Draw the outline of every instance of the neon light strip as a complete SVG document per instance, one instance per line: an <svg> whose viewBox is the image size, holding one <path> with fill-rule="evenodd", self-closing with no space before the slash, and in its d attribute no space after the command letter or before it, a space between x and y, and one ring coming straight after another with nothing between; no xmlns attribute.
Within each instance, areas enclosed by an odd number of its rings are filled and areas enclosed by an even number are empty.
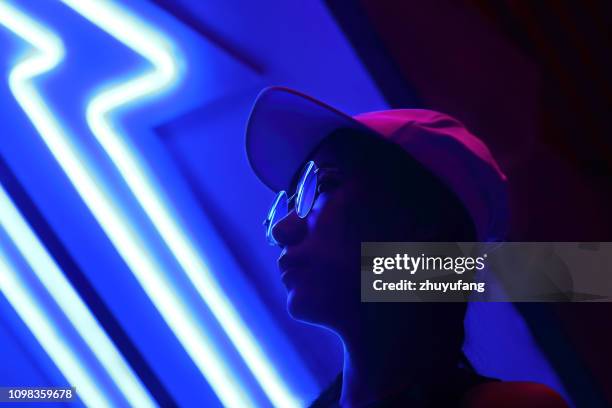
<svg viewBox="0 0 612 408"><path fill-rule="evenodd" d="M33 45L39 52L16 65L9 75L9 85L19 104L26 113L48 147L119 253L124 259L147 294L220 399L226 406L253 406L246 394L236 382L229 369L219 357L220 353L212 344L191 316L191 312L171 289L172 285L154 262L138 236L133 233L126 219L110 201L90 174L61 127L31 82L32 78L51 70L63 59L63 46L57 37L20 12L4 3L0 3L0 23Z"/></svg>
<svg viewBox="0 0 612 408"><path fill-rule="evenodd" d="M134 156L124 141L125 137L117 133L110 120L112 111L157 92L164 91L178 80L178 69L174 61L168 41L151 29L108 1L90 0L61 0L67 5L151 62L154 67L153 71L95 96L87 106L87 120L92 131L115 165L145 212L197 291L218 321L273 404L282 408L299 407L298 403L286 388L275 369L269 362L257 342L200 257L187 236L175 220Z"/></svg>
<svg viewBox="0 0 612 408"><path fill-rule="evenodd" d="M111 404L87 371L81 364L75 354L65 342L58 331L50 322L49 318L42 310L41 306L34 301L34 297L27 290L25 286L1 249L0 250L0 291L4 294L8 301L61 372L71 385L76 387L78 396L86 406L103 406L110 407Z"/></svg>
<svg viewBox="0 0 612 408"><path fill-rule="evenodd" d="M74 327L131 405L141 407L153 407L155 404L146 390L84 303L22 217L4 190L0 186L0 225L6 232L38 278Z"/></svg>

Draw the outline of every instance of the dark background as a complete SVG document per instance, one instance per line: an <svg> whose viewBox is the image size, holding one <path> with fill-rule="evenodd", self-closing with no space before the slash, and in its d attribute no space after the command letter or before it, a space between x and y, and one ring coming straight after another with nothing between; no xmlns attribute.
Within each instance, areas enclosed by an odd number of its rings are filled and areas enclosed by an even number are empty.
<svg viewBox="0 0 612 408"><path fill-rule="evenodd" d="M244 128L252 102L263 86L278 85L293 87L351 114L384 109L419 107L442 111L458 118L488 144L510 181L512 218L510 241L612 241L611 40L612 2L568 0L320 0L128 0L116 2L170 38L184 67L177 88L127 108L117 116L118 128L182 228L288 390L303 402L310 401L341 369L342 351L338 338L328 332L290 320L285 309L286 296L274 264L279 252L266 244L261 223L273 196L251 173L244 150ZM162 405L220 406L218 397L119 253L68 178L16 100L6 81L17 60L31 51L31 45L0 25L0 182L21 214L153 398ZM62 38L67 54L57 69L37 79L35 84L113 203L158 263L169 283L168 292L181 298L231 371L259 405L270 405L255 377L170 252L91 133L83 114L86 103L98 92L151 68L141 57L60 2L16 1L9 2ZM466 354L481 373L507 380L539 381L553 387L578 407L612 406L612 304L518 304L474 305L467 318ZM67 381L8 301L0 295L0 385L58 386ZM92 367L105 386L112 385L5 233L0 228L0 250L9 254L24 281L73 345L72 352ZM116 389L108 394L123 402Z"/></svg>

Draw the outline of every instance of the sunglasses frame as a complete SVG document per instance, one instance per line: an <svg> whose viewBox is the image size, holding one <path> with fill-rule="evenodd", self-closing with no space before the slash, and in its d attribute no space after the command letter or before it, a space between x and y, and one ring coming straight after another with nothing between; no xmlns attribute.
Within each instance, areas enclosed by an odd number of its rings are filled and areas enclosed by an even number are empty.
<svg viewBox="0 0 612 408"><path fill-rule="evenodd" d="M301 175L294 194L289 197L285 189L278 192L269 210L266 218L263 223L266 230L266 238L269 244L275 246L279 245L277 241L273 238L272 230L276 223L272 224L272 221L280 203L281 203L284 196L287 209L287 215L294 211L295 211L299 218L306 218L312 209L319 195L319 180L318 175L321 170L327 170L327 168L318 167L315 162L311 160L306 163ZM308 208L302 216L295 207L290 210L290 206L293 201L300 204L304 191L304 183L312 171L316 178L315 192L314 196L310 203ZM328 170L337 170L331 168Z"/></svg>

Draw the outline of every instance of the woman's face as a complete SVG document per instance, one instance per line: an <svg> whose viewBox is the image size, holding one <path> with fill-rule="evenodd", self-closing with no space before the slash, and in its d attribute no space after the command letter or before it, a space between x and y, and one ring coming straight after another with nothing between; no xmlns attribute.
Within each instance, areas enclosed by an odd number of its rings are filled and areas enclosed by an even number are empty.
<svg viewBox="0 0 612 408"><path fill-rule="evenodd" d="M312 209L305 219L300 218L292 211L274 226L273 235L283 249L278 261L281 278L288 291L288 311L296 319L333 328L357 316L360 303L360 245L362 241L373 240L377 237L377 230L392 228L394 216L391 211L380 211L381 203L385 203L385 197L381 197L379 192L374 192L377 184L350 171L343 158L334 153L330 146L324 143L311 158L321 170L318 176L319 195ZM340 172L325 172L325 168L335 168Z"/></svg>

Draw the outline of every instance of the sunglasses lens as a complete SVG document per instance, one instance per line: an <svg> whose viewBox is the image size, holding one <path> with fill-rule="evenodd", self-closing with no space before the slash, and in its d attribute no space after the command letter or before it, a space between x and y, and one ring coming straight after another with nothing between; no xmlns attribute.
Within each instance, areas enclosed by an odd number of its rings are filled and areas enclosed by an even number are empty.
<svg viewBox="0 0 612 408"><path fill-rule="evenodd" d="M315 201L317 185L317 175L316 175L314 162L310 161L306 166L298 187L296 203L296 211L299 217L305 218L311 209Z"/></svg>
<svg viewBox="0 0 612 408"><path fill-rule="evenodd" d="M277 241L273 238L273 229L276 224L283 218L288 214L287 199L287 195L285 191L280 191L275 198L269 211L266 220L265 224L266 228L266 237L268 242L272 245L277 245Z"/></svg>

